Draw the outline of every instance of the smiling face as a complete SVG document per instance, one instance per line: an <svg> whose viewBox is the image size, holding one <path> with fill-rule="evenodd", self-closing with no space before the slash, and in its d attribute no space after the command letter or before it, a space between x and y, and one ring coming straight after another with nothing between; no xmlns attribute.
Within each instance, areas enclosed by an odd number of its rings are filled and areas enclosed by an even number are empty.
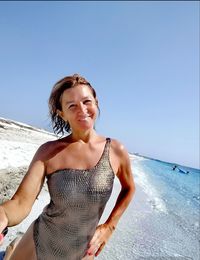
<svg viewBox="0 0 200 260"><path fill-rule="evenodd" d="M86 85L77 85L77 86L65 90L62 95L60 101L62 108L61 112L60 110L57 111L59 115L64 121L68 121L72 130L72 132L75 131L84 131L89 130L94 128L94 124L97 116L98 110L97 105L97 101L94 97L90 88Z"/></svg>

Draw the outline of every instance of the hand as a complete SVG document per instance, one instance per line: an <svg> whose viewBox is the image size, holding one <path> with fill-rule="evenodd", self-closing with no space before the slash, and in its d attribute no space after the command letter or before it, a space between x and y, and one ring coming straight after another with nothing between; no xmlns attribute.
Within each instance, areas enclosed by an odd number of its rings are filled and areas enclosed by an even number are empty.
<svg viewBox="0 0 200 260"><path fill-rule="evenodd" d="M8 221L7 217L3 208L1 206L0 208L0 246L3 242L3 238L4 239L5 234L6 233L2 234L6 227L7 227Z"/></svg>
<svg viewBox="0 0 200 260"><path fill-rule="evenodd" d="M102 250L112 234L115 228L111 226L110 225L105 223L98 226L97 227L93 237L89 244L87 252L87 255L93 255L98 256Z"/></svg>

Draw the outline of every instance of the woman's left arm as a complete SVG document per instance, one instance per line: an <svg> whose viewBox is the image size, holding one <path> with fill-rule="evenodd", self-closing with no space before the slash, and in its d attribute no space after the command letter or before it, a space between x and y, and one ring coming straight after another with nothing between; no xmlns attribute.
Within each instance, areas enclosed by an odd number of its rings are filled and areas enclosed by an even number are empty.
<svg viewBox="0 0 200 260"><path fill-rule="evenodd" d="M117 145L116 153L118 160L118 167L117 176L119 179L121 186L121 190L118 197L115 205L113 209L105 223L98 226L92 239L89 244L89 247L87 251L87 255L93 255L98 256L107 242L110 237L115 229L119 220L124 212L128 206L134 194L135 190L135 186L132 173L130 159L128 153L125 148L121 145Z"/></svg>

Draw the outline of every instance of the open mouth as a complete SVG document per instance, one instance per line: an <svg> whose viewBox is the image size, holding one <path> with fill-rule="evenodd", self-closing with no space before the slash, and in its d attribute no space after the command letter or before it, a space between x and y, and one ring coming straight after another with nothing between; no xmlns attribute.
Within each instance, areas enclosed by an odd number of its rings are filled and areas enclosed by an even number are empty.
<svg viewBox="0 0 200 260"><path fill-rule="evenodd" d="M79 116L78 121L87 121L90 117L90 115L85 115L80 117Z"/></svg>

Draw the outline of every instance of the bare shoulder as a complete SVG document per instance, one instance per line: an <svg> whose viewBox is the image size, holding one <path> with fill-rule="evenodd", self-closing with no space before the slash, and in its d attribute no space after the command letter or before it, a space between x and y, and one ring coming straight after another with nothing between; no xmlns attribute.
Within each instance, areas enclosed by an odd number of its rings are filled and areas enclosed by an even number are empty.
<svg viewBox="0 0 200 260"><path fill-rule="evenodd" d="M120 159L123 159L128 158L129 160L129 155L127 150L123 144L122 143L115 139L111 139L111 148L113 152L115 155L116 156Z"/></svg>
<svg viewBox="0 0 200 260"><path fill-rule="evenodd" d="M120 142L118 140L112 139L111 143L111 147L112 155L111 159L115 168L116 172L116 176L118 177L123 189L130 189L135 190L133 177L131 164L129 154L124 145Z"/></svg>
<svg viewBox="0 0 200 260"><path fill-rule="evenodd" d="M49 156L51 156L54 151L60 146L60 144L59 140L52 140L54 141L49 141L45 143L42 144L38 149L35 154L34 159L38 160L38 159L45 162L47 159L48 161Z"/></svg>
<svg viewBox="0 0 200 260"><path fill-rule="evenodd" d="M44 152L46 149L48 151L55 148L55 147L59 145L60 139L57 140L49 141L45 143L44 143L40 146L38 150L42 152Z"/></svg>
<svg viewBox="0 0 200 260"><path fill-rule="evenodd" d="M126 169L130 170L130 160L128 152L124 145L119 141L115 139L111 139L111 156L110 154L111 160L111 164L113 168L113 169L117 176L119 176L122 171L123 173L124 169Z"/></svg>

